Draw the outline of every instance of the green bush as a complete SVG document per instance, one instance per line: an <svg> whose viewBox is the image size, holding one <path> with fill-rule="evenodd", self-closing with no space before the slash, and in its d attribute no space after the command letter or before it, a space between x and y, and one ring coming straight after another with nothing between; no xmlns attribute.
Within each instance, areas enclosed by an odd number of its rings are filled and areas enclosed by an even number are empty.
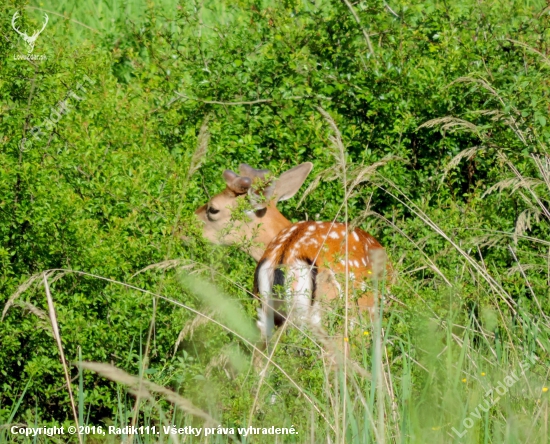
<svg viewBox="0 0 550 444"><path fill-rule="evenodd" d="M61 361L49 320L44 281L48 276L66 357L82 421L89 425L130 424L135 400L119 385L78 367L80 360L108 363L182 394L227 426L254 425L295 427L315 441L382 442L381 432L388 442L447 442L486 393L485 375L496 384L534 353L539 359L529 375L465 435L468 442L545 442L548 345L548 211L549 191L548 60L549 14L545 2L365 2L307 1L167 2L10 2L0 5L0 106L0 301L9 308L0 324L0 421L5 424L70 424L73 414ZM286 371L269 373L264 382L247 367L252 348L236 336L159 296L200 311L206 307L200 289L182 283L191 272L212 283L253 320L257 303L249 297L255 262L236 247L214 247L202 239L193 211L224 187L222 172L243 162L279 173L303 161L315 162L307 196L280 203L280 210L292 221L315 219L344 221L345 214L385 244L398 275L380 331L366 323L348 337L353 359L375 379L359 372L348 377L334 371L307 337L289 328L272 358ZM140 404L138 424L192 424L190 417L160 397ZM15 11L21 11L20 30L37 29L44 11L49 11L49 23L38 39L33 53L48 56L43 62L13 59L27 50L10 25ZM380 163L345 199L341 173L342 161L350 177L376 162ZM337 160L330 139L332 129L318 109L325 109L342 132L346 158ZM210 134L206 154L198 149L201 126ZM327 321L337 336L341 325L338 309ZM385 376L384 396L375 380L381 370ZM383 342L385 356L375 354L377 340ZM17 439L0 428L0 441ZM299 435L284 438L291 442L306 442Z"/></svg>

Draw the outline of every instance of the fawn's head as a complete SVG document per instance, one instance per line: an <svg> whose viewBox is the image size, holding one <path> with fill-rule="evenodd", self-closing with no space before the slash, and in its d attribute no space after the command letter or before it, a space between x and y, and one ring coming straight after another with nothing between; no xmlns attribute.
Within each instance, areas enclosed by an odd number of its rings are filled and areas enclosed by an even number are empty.
<svg viewBox="0 0 550 444"><path fill-rule="evenodd" d="M200 207L195 212L199 220L204 223L203 230L204 237L216 244L230 245L242 243L246 251L252 255L256 260L260 259L268 243L284 228L291 224L276 208L277 202L289 199L295 195L307 177L313 166L309 161L284 172L279 178L273 178L268 170L257 170L246 164L240 164L239 175L230 170L225 170L223 176L227 187L222 192L211 198L207 204Z"/></svg>

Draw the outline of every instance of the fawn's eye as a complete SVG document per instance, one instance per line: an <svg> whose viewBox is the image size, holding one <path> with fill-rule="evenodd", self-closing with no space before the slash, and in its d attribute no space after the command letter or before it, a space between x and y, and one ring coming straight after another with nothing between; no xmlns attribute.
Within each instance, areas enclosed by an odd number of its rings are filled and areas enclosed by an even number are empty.
<svg viewBox="0 0 550 444"><path fill-rule="evenodd" d="M214 222L215 220L212 216L220 212L220 210L212 207L208 207L207 210L207 215L206 213L207 218L210 222Z"/></svg>

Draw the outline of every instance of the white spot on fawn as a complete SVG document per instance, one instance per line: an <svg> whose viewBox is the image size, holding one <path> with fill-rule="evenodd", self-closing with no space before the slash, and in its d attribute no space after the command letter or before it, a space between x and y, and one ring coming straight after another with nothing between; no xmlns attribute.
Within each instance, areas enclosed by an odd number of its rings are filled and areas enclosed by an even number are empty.
<svg viewBox="0 0 550 444"><path fill-rule="evenodd" d="M333 231L331 233L330 231L329 237L333 239L338 239L339 237L338 233Z"/></svg>
<svg viewBox="0 0 550 444"><path fill-rule="evenodd" d="M354 230L353 235L354 239L357 241L359 241L359 237L355 231ZM355 247L354 248L355 250Z"/></svg>

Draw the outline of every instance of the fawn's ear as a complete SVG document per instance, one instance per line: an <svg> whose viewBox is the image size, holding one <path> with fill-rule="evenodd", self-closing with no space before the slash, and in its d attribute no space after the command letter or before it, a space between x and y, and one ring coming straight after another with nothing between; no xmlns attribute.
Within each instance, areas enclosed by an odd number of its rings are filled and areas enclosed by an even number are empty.
<svg viewBox="0 0 550 444"><path fill-rule="evenodd" d="M273 186L268 187L265 191L265 195L267 199L273 197L278 201L288 200L296 194L313 168L313 164L310 162L305 162L285 172L274 182Z"/></svg>

